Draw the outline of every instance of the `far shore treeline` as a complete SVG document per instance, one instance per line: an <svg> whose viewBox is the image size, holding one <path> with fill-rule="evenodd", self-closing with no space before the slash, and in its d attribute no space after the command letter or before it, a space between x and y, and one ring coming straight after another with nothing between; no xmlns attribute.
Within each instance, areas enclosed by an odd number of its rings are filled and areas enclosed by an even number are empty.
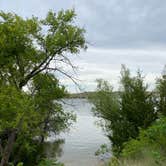
<svg viewBox="0 0 166 166"><path fill-rule="evenodd" d="M66 98L77 99L77 98L84 99L88 99L92 96L98 93L96 92L98 91L85 91L87 92L75 93L69 93L66 97ZM112 93L116 96L117 96L122 92L118 91L113 91ZM148 93L152 93L157 96L157 93L149 90L149 91L146 92Z"/></svg>

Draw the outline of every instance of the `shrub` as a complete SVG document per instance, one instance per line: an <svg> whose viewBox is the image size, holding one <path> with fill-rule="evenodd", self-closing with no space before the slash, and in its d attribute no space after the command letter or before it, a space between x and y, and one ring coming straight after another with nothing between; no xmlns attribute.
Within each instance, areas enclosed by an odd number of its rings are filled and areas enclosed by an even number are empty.
<svg viewBox="0 0 166 166"><path fill-rule="evenodd" d="M121 77L121 83L120 92L114 93L111 85L107 81L101 80L97 81L98 85L97 86L97 92L90 97L90 101L94 104L93 110L95 115L105 120L102 125L104 129L112 144L113 148L114 155L118 156L122 150L125 142L127 142L131 139L138 137L140 128L145 129L152 124L155 120L157 116L154 105L153 94L147 91L148 86L144 83L144 79L139 71L135 77L131 77L129 69L126 69L125 66L122 66Z"/></svg>
<svg viewBox="0 0 166 166"><path fill-rule="evenodd" d="M64 166L64 164L58 162L53 160L48 159L44 159L37 165L40 166Z"/></svg>
<svg viewBox="0 0 166 166"><path fill-rule="evenodd" d="M157 165L162 165L163 162L166 161L166 156L165 158L166 152L166 137L165 139L166 133L166 119L165 117L158 120L151 126L146 130L141 130L138 138L137 139L133 139L128 142L124 144L124 148L122 151L121 156L124 158L137 159L142 158L146 159L147 158L152 158L154 163L159 164Z"/></svg>

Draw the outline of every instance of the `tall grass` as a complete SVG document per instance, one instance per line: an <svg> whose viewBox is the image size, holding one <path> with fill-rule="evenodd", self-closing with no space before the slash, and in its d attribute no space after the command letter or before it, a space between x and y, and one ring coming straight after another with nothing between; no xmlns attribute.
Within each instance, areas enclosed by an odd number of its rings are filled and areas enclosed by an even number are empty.
<svg viewBox="0 0 166 166"><path fill-rule="evenodd" d="M166 163L162 162L163 163L157 163L153 160L155 159L149 158L145 158L147 159L142 159L134 160L130 159L132 160L122 160L121 162L121 160L117 162L111 162L106 166L166 166Z"/></svg>

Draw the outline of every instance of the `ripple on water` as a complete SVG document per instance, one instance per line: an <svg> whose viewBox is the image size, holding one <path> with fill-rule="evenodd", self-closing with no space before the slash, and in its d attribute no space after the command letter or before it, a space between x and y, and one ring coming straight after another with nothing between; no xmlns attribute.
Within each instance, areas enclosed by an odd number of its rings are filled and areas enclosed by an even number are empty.
<svg viewBox="0 0 166 166"><path fill-rule="evenodd" d="M58 159L61 161L67 166L98 166L103 164L103 162L99 161L99 159L94 155L97 150L100 146L100 145L105 143L109 145L109 141L101 130L101 128L97 127L95 124L96 119L91 112L92 104L88 103L87 100L83 99L68 99L64 101L68 104L63 106L66 111L74 111L75 114L76 112L77 117L77 121L72 127L69 133L61 134L61 136L60 137L65 139L65 142L62 147L63 151L63 155Z"/></svg>

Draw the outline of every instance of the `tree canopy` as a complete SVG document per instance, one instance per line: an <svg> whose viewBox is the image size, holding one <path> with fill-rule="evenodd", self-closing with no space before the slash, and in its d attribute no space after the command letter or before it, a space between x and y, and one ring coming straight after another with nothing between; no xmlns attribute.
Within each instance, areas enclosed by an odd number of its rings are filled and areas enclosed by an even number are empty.
<svg viewBox="0 0 166 166"><path fill-rule="evenodd" d="M68 54L75 54L79 53L80 49L86 49L86 44L84 36L85 30L77 26L74 21L76 16L74 10L62 10L57 13L49 11L45 19L40 19L34 16L31 18L24 18L13 13L0 12L0 95L0 152L1 166L7 166L9 161L14 163L14 165L23 161L25 165L38 165L39 160L44 156L40 154L41 145L49 134L49 132L59 133L61 131L66 129L74 118L72 114L64 112L61 105L56 100L63 98L66 94L65 87L59 84L59 80L55 77L55 73L59 72L71 78L63 69L63 64L68 65L73 67ZM24 152L24 156L22 156L22 152ZM23 87L27 90L25 92Z"/></svg>
<svg viewBox="0 0 166 166"><path fill-rule="evenodd" d="M61 11L57 14L51 11L47 15L45 19L41 20L35 17L24 19L16 14L0 12L0 18L0 55L0 69L1 81L5 81L12 85L16 86L17 88L21 88L26 85L29 80L39 73L43 71L52 69L49 67L51 61L57 62L60 61L65 63L69 63L71 61L67 58L66 53L78 53L81 48L86 49L84 34L85 30L74 25L74 19L76 15L73 10L68 10L66 11ZM54 64L53 69L59 71L61 70Z"/></svg>
<svg viewBox="0 0 166 166"><path fill-rule="evenodd" d="M148 92L147 88L149 87L144 83L144 79L139 71L138 71L136 76L132 77L129 70L123 64L121 71L120 89L118 93L113 92L112 86L106 81L102 80L98 80L97 92L90 97L90 101L92 101L94 105L93 109L95 114L103 119L104 119L104 124L102 124L107 135L111 141L113 146L113 150L115 155L119 155L119 154L123 148L123 144L133 138L137 138L140 128L145 129L157 118L157 114L154 107L154 102L152 93Z"/></svg>

